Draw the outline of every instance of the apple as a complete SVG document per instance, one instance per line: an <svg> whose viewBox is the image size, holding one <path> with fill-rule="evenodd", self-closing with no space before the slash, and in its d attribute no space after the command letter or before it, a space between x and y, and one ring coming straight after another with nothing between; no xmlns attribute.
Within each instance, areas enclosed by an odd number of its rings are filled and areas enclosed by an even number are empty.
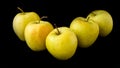
<svg viewBox="0 0 120 68"><path fill-rule="evenodd" d="M54 57L59 60L66 60L72 58L72 57L75 53L77 48L77 38L74 32L69 29L71 28L65 27L58 27L60 28L56 28L49 33L46 39L46 47L49 53Z"/></svg>
<svg viewBox="0 0 120 68"><path fill-rule="evenodd" d="M70 29L75 33L78 39L78 46L80 46L82 48L87 48L91 46L96 40L98 36L99 32L99 28L97 23L95 23L91 20L89 20L83 17L75 17L77 18L73 19L70 25Z"/></svg>
<svg viewBox="0 0 120 68"><path fill-rule="evenodd" d="M105 37L110 34L113 28L113 20L111 14L110 16L110 12L109 14L106 10L95 10L91 12L90 12L87 17L88 19L88 17L93 20L93 21L99 25L99 34L101 37Z"/></svg>
<svg viewBox="0 0 120 68"><path fill-rule="evenodd" d="M18 7L18 8L21 12L17 14L16 15L13 20L13 29L15 33L21 41L25 41L24 34L24 30L27 24L32 21L40 20L40 19L39 15L35 12L23 12L23 10L22 9Z"/></svg>
<svg viewBox="0 0 120 68"><path fill-rule="evenodd" d="M41 20L42 21L33 21L28 24L25 29L24 36L25 34L25 39L28 46L32 51L41 51L46 49L45 42L45 40L47 36L49 33L50 32L54 29L51 23L50 22Z"/></svg>

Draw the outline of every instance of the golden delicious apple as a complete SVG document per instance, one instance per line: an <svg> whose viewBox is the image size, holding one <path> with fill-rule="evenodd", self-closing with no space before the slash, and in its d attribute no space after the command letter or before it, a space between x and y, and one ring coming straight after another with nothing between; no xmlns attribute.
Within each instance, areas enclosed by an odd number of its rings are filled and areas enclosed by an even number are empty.
<svg viewBox="0 0 120 68"><path fill-rule="evenodd" d="M73 32L77 35L78 41L78 45L83 48L86 48L90 46L95 42L97 38L99 33L99 29L98 25L91 20L88 21L86 18L81 17L77 17L71 22L70 27L70 29L74 31Z"/></svg>
<svg viewBox="0 0 120 68"><path fill-rule="evenodd" d="M58 28L57 28L51 31L48 35L46 39L46 47L49 53L54 57L59 60L65 60L69 59L75 54L77 47L77 38L74 32L72 31L67 27L60 27Z"/></svg>
<svg viewBox="0 0 120 68"><path fill-rule="evenodd" d="M111 15L109 15L111 14L104 10L96 10L92 11L92 12L88 14L87 19L89 17L91 19L96 23L99 25L99 35L102 37L104 37L111 33L111 32L113 28L113 20Z"/></svg>
<svg viewBox="0 0 120 68"><path fill-rule="evenodd" d="M25 41L24 34L24 30L27 24L32 21L40 20L40 18L38 14L34 12L23 12L24 11L23 10L19 8L17 9L20 9L22 12L17 14L16 15L13 20L13 29L15 33L18 37L20 40Z"/></svg>
<svg viewBox="0 0 120 68"><path fill-rule="evenodd" d="M28 24L25 29L25 32L24 33L26 42L29 48L34 51L41 51L46 49L45 42L46 37L49 33L50 32L54 29L51 23L47 21L44 21L40 20L42 21L33 21Z"/></svg>

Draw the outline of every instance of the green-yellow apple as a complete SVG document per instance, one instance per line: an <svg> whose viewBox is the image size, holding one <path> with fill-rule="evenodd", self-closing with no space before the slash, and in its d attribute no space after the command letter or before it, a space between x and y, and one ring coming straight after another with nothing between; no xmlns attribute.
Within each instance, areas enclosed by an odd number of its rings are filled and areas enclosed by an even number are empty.
<svg viewBox="0 0 120 68"><path fill-rule="evenodd" d="M26 42L29 48L34 51L41 51L46 49L45 42L46 37L49 33L50 32L54 29L51 23L50 22L41 20L42 21L33 21L28 24L25 29L25 32L24 33Z"/></svg>
<svg viewBox="0 0 120 68"><path fill-rule="evenodd" d="M105 37L110 34L113 28L113 20L111 14L110 16L110 12L109 14L106 10L96 10L92 11L92 12L88 14L87 19L89 17L91 19L96 23L99 25L99 34L101 37Z"/></svg>
<svg viewBox="0 0 120 68"><path fill-rule="evenodd" d="M22 11L22 12L21 12L17 14L16 15L13 20L13 29L15 33L18 37L20 40L25 41L24 34L24 30L27 24L32 21L40 20L40 19L39 15L35 12L23 12L24 11L22 9L18 8L19 9Z"/></svg>
<svg viewBox="0 0 120 68"><path fill-rule="evenodd" d="M83 17L75 17L77 18L73 19L70 25L70 29L74 31L73 32L77 35L78 41L78 45L83 48L86 48L90 46L95 42L97 38L99 33L99 29L98 24L95 23L91 20L87 21L89 20Z"/></svg>
<svg viewBox="0 0 120 68"><path fill-rule="evenodd" d="M65 27L59 27L51 31L48 35L46 39L46 47L49 53L54 57L59 60L65 60L69 59L75 54L77 47L77 38L74 32L69 29L71 28Z"/></svg>

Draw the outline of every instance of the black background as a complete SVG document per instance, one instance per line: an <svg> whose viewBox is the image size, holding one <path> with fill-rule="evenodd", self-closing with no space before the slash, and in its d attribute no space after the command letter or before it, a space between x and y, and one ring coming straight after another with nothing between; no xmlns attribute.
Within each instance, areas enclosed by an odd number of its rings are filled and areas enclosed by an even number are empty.
<svg viewBox="0 0 120 68"><path fill-rule="evenodd" d="M70 65L86 66L91 63L92 66L96 65L97 62L98 67L103 65L117 67L117 63L118 64L120 59L119 58L120 50L119 45L120 47L119 40L120 25L119 16L119 4L116 4L119 2L112 0L81 0L77 1L77 0L66 1L58 0L54 1L50 0L34 0L26 1L28 0L20 1L12 1L9 3L8 4L5 0L0 3L0 23L3 25L0 25L1 31L0 35L1 37L0 52L1 59L0 57L0 62L7 65L11 64L13 66L17 64L18 65L26 64L29 65L33 64L37 65L50 64L54 65L58 64L63 65ZM15 34L12 27L12 22L15 15L20 12L17 8L18 6L24 10L26 12L33 11L37 12L40 16L40 17L44 16L48 16L48 18L44 20L50 21L52 24L56 23L58 27L63 26L67 26L68 28L72 20L76 17L80 16L85 17L92 11L98 9L102 9L106 10L110 13L113 18L113 29L111 33L106 37L98 37L95 43L90 47L85 49L81 48L77 48L77 50L75 54L71 59L63 61L55 59L54 57L50 55L47 50L39 52L34 52L30 50L27 46L25 42L20 41L16 35Z"/></svg>

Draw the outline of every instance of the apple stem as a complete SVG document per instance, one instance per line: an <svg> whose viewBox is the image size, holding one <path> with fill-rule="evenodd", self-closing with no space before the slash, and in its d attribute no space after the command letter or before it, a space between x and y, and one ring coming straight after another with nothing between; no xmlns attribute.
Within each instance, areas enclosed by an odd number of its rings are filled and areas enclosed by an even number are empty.
<svg viewBox="0 0 120 68"><path fill-rule="evenodd" d="M86 21L87 21L91 18L89 16Z"/></svg>
<svg viewBox="0 0 120 68"><path fill-rule="evenodd" d="M57 35L61 34L56 24L54 24L54 25L58 32L56 33Z"/></svg>
<svg viewBox="0 0 120 68"><path fill-rule="evenodd" d="M41 19L48 18L48 16L42 16Z"/></svg>
<svg viewBox="0 0 120 68"><path fill-rule="evenodd" d="M19 7L16 8L21 11L23 13L25 12Z"/></svg>
<svg viewBox="0 0 120 68"><path fill-rule="evenodd" d="M95 16L97 15L93 12L91 13Z"/></svg>

